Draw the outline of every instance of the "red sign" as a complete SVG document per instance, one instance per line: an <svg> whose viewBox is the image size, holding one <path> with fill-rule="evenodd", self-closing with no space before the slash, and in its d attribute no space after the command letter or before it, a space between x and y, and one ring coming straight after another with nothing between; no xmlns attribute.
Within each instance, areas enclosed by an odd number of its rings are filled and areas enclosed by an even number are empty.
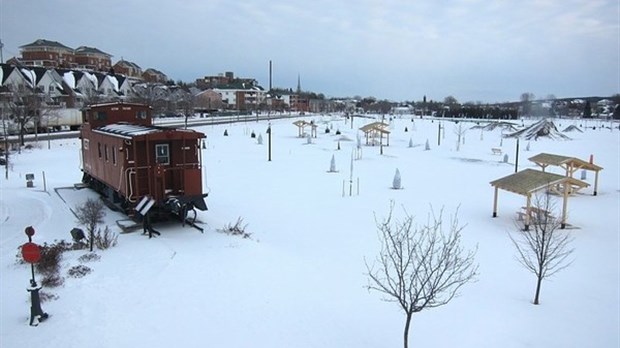
<svg viewBox="0 0 620 348"><path fill-rule="evenodd" d="M32 237L35 233L35 231L33 227L31 226L29 226L25 228L25 234L30 237Z"/></svg>
<svg viewBox="0 0 620 348"><path fill-rule="evenodd" d="M40 250L39 246L38 245L34 243L29 242L22 245L22 249L21 250L23 258L26 262L31 263L35 263L39 261L41 257Z"/></svg>

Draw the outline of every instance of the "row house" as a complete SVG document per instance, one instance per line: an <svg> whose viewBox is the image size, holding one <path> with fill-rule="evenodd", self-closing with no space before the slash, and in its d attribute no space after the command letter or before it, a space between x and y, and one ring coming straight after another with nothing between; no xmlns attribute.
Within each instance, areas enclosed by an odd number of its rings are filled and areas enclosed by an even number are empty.
<svg viewBox="0 0 620 348"><path fill-rule="evenodd" d="M141 67L134 63L123 59L115 63L113 67L112 67L115 73L124 75L130 77L142 79L143 72Z"/></svg>
<svg viewBox="0 0 620 348"><path fill-rule="evenodd" d="M205 112L211 112L219 110L224 108L224 104L222 100L222 95L212 89L208 89L200 92L195 95L195 106L198 111L202 113Z"/></svg>
<svg viewBox="0 0 620 348"><path fill-rule="evenodd" d="M168 77L163 73L162 72L152 68L148 68L150 69L147 69L143 72L142 77L145 82L154 83L165 83L168 81Z"/></svg>
<svg viewBox="0 0 620 348"><path fill-rule="evenodd" d="M84 46L81 46L74 50L75 57L75 61L78 68L89 70L98 71L109 71L111 67L111 57L113 56L96 48Z"/></svg>
<svg viewBox="0 0 620 348"><path fill-rule="evenodd" d="M77 107L87 102L124 99L132 95L132 88L130 80L122 75L117 75L79 70L63 69L54 69L38 67L18 67L6 64L1 64L1 78L3 88L12 91L23 91L27 89L34 91L43 97L47 104L68 107Z"/></svg>
<svg viewBox="0 0 620 348"><path fill-rule="evenodd" d="M231 85L223 86L212 89L220 95L223 102L227 109L246 110L254 110L258 109L260 104L264 102L266 94L264 90L261 86L257 85L255 79L247 83L238 83Z"/></svg>
<svg viewBox="0 0 620 348"><path fill-rule="evenodd" d="M69 68L73 68L77 67L74 50L58 42L40 39L28 44L20 46L22 56L19 60L23 65L30 66L54 67Z"/></svg>

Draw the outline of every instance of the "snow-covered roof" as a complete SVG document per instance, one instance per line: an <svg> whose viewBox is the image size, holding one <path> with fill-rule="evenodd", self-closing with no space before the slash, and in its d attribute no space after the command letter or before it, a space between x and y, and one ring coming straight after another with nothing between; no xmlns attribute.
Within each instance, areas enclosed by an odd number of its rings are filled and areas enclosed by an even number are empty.
<svg viewBox="0 0 620 348"><path fill-rule="evenodd" d="M97 128L92 131L99 133L103 133L116 135L123 138L131 138L135 136L138 136L156 133L164 131L160 128L155 127L123 123L117 123L115 124L111 124Z"/></svg>

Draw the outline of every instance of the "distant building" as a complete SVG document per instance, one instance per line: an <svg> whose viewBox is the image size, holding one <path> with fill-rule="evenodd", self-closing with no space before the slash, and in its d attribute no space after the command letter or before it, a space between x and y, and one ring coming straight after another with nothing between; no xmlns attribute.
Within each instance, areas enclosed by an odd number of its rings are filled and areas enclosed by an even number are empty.
<svg viewBox="0 0 620 348"><path fill-rule="evenodd" d="M158 83L165 83L168 81L168 77L163 73L155 69L151 68L149 68L143 72L142 77L145 82Z"/></svg>
<svg viewBox="0 0 620 348"><path fill-rule="evenodd" d="M140 66L132 62L122 59L115 63L112 67L115 73L119 74L123 74L127 76L142 79L143 72Z"/></svg>
<svg viewBox="0 0 620 348"><path fill-rule="evenodd" d="M111 57L113 56L96 48L84 46L81 46L76 49L74 54L78 69L79 68L96 71L109 71L111 67Z"/></svg>
<svg viewBox="0 0 620 348"><path fill-rule="evenodd" d="M39 39L31 43L21 46L20 46L22 57L19 61L23 64L27 66L58 67L65 68L73 68L78 67L75 58L75 53L73 49L55 41L51 41L43 39Z"/></svg>

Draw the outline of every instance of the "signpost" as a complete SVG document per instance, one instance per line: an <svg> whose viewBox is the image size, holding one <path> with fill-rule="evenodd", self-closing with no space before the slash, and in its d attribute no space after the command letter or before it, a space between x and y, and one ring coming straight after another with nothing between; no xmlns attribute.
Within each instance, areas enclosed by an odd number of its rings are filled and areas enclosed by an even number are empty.
<svg viewBox="0 0 620 348"><path fill-rule="evenodd" d="M24 261L31 264L31 273L32 277L30 281L30 286L27 290L31 295L31 307L30 326L37 326L39 322L43 321L50 316L42 310L40 300L39 291L41 287L37 285L34 274L34 264L40 260L41 254L39 246L32 242L32 236L36 233L32 225L25 228L25 233L28 237L28 242L22 245L21 251Z"/></svg>

